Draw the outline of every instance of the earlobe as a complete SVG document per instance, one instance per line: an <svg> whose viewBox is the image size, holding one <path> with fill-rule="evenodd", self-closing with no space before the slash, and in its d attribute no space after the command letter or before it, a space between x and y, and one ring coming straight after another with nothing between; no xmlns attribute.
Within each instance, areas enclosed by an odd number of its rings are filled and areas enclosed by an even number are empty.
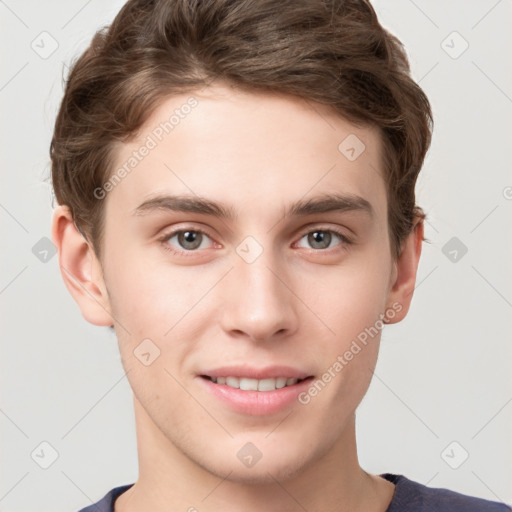
<svg viewBox="0 0 512 512"><path fill-rule="evenodd" d="M409 309L416 284L416 278L422 246L424 231L423 219L418 219L411 232L404 241L400 255L394 264L388 297L387 309L392 308L395 314L385 322L389 324L400 322L406 316Z"/></svg>
<svg viewBox="0 0 512 512"><path fill-rule="evenodd" d="M78 230L72 218L70 210L67 206L58 206L54 212L52 224L52 238L57 248L60 268L62 277L67 288L77 303L85 319L92 324L100 326L109 326L113 324L108 296L103 277L101 266L91 246Z"/></svg>

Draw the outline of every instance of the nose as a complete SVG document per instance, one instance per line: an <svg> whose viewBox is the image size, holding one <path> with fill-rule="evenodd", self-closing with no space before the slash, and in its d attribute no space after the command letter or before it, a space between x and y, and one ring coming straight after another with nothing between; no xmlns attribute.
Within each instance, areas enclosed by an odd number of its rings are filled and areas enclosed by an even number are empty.
<svg viewBox="0 0 512 512"><path fill-rule="evenodd" d="M227 279L224 302L225 306L222 317L222 327L228 335L248 339L252 341L261 342L278 339L289 336L297 330L298 323L297 306L298 299L293 292L293 285L283 268L283 264L278 265L270 250L266 250L254 261L249 263L236 256L234 268Z"/></svg>

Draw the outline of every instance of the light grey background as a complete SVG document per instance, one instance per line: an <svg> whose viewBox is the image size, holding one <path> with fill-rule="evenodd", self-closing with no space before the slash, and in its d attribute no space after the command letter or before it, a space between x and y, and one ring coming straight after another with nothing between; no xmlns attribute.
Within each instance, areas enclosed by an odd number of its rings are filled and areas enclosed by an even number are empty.
<svg viewBox="0 0 512 512"><path fill-rule="evenodd" d="M433 487L445 487L468 494L512 503L512 384L511 380L512 244L511 228L512 198L511 152L512 128L511 1L493 0L435 2L423 0L373 1L382 24L399 37L407 48L414 75L431 100L436 123L433 142L418 184L418 200L429 215L425 233L432 243L424 245L417 286L410 314L401 324L385 327L376 375L358 412L358 447L362 467L373 473L396 472ZM2 179L0 213L2 232L2 263L0 267L0 301L2 316L0 423L1 449L0 512L46 511L75 511L99 499L111 488L137 479L136 441L130 389L121 366L116 339L108 330L87 324L61 281L57 257L45 252L43 237L50 238L51 192L45 180L49 174L48 148L62 91L62 69L86 47L96 29L112 20L124 1L0 1L2 69L0 79ZM456 262L452 247L442 248L454 236L469 249L465 255L458 249ZM49 443L59 456L46 470L40 466L52 462L52 448L42 442ZM48 56L53 41L59 44L55 52ZM469 47L459 55L466 41Z"/></svg>

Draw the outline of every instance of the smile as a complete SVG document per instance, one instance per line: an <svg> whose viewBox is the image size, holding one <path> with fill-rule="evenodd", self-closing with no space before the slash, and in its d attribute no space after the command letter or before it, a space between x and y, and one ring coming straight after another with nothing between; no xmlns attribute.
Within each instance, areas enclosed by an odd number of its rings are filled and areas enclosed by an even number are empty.
<svg viewBox="0 0 512 512"><path fill-rule="evenodd" d="M274 391L288 386L292 386L302 381L303 379L280 377L276 378L256 379L252 378L228 376L226 377L215 377L203 376L216 384L225 385L229 387L246 391L258 391L265 392Z"/></svg>

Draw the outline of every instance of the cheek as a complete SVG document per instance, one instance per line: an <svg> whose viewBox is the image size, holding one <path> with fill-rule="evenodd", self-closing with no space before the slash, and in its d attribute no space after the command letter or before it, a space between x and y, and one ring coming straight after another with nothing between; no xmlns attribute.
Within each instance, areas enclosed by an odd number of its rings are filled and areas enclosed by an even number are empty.
<svg viewBox="0 0 512 512"><path fill-rule="evenodd" d="M338 340L336 348L340 350L366 328L373 326L385 309L387 297L387 287L389 276L388 262L362 253L360 258L354 258L342 265L317 270L315 275L306 273L301 281L300 292L315 313L329 329L325 331L327 339L331 338Z"/></svg>
<svg viewBox="0 0 512 512"><path fill-rule="evenodd" d="M210 281L217 276L204 276L192 267L180 267L172 268L168 265L149 265L140 258L133 257L115 267L110 266L108 280L111 307L115 320L119 349L125 370L130 371L129 378L143 394L146 383L151 382L150 389L160 389L160 384L166 388L174 383L167 371L175 375L179 368L187 368L187 361L197 345L191 341L201 336L195 332L201 328L201 321L207 325L212 319L207 300L201 300L211 286ZM144 362L154 358L154 362L145 367Z"/></svg>
<svg viewBox="0 0 512 512"><path fill-rule="evenodd" d="M356 407L368 389L378 356L380 338L383 326L381 315L385 310L387 294L387 284L389 277L388 261L374 256L378 251L363 254L358 258L347 259L346 264L324 272L323 279L309 277L303 282L302 293L308 293L313 303L311 309L317 312L322 321L330 329L323 329L321 322L316 325L326 333L321 337L323 374L318 376L328 389L324 392L322 382L317 385L323 397L317 404L323 403L329 410L336 411L340 416L338 421L344 420L344 413L337 404L343 403L348 409Z"/></svg>
<svg viewBox="0 0 512 512"><path fill-rule="evenodd" d="M138 333L147 336L153 335L160 338L190 310L204 292L201 286L193 286L194 277L190 272L192 266L183 271L180 267L172 268L168 265L162 264L149 264L141 256L124 257L117 266L111 266L108 281L110 286L111 298L110 302L115 319L124 324L129 332Z"/></svg>

